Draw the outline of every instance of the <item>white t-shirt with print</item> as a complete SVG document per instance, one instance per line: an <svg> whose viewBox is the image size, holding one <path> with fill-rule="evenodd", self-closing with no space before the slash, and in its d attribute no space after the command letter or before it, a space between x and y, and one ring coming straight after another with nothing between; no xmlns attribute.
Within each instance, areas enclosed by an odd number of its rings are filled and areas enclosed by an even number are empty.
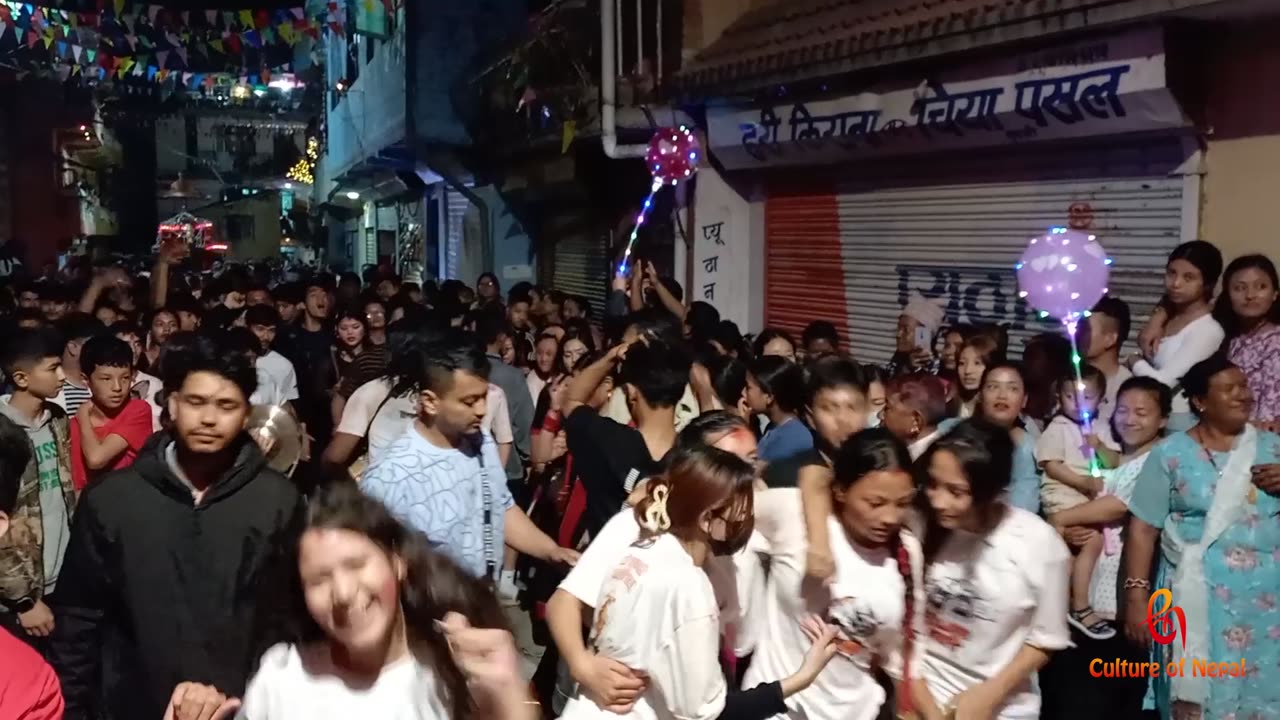
<svg viewBox="0 0 1280 720"><path fill-rule="evenodd" d="M814 613L842 627L842 650L810 687L787 699L788 717L797 720L874 720L886 698L883 690L868 671L874 662L893 675L900 675L900 654L907 590L896 559L888 550L853 546L839 522L832 518L828 529L835 566L834 580L828 587L805 577L807 542L799 489L779 488L755 493L756 528L768 543L769 575L760 612L752 617L758 623L756 651L743 682L744 687L780 680L797 671L812 644L801 628L802 619ZM914 603L917 628L922 630L924 600L920 544L910 538L907 549L915 560ZM911 662L913 676L919 677L921 664L918 656Z"/></svg>
<svg viewBox="0 0 1280 720"><path fill-rule="evenodd" d="M728 690L718 661L720 630L717 604L710 581L675 537L667 533L632 547L613 566L598 598L590 637L596 653L648 674L649 686L630 712L619 716L597 706L590 698L579 696L570 700L560 718L566 720L633 718L639 720L678 718L689 720L715 720L723 709Z"/></svg>
<svg viewBox="0 0 1280 720"><path fill-rule="evenodd" d="M640 528L632 508L625 507L607 522L585 550L557 588L570 594L589 607L595 607L607 578L630 547L640 539Z"/></svg>
<svg viewBox="0 0 1280 720"><path fill-rule="evenodd" d="M607 579L620 560L640 539L641 530L633 508L625 507L609 520L585 550L558 587L588 606L595 608ZM742 570L751 562L760 563L749 547L731 557L709 557L703 568L712 584L723 624L740 621L744 614L743 602L738 599L746 595L741 583L753 582L760 577ZM734 637L743 637L743 633L737 630Z"/></svg>
<svg viewBox="0 0 1280 720"><path fill-rule="evenodd" d="M133 395L147 402L152 412L153 430L157 431L161 429L161 419L162 410L157 398L162 390L162 382L156 377L145 372L137 371L134 376L132 391Z"/></svg>
<svg viewBox="0 0 1280 720"><path fill-rule="evenodd" d="M929 689L939 706L945 708L954 696L998 674L1027 644L1051 652L1071 645L1067 621L1070 553L1054 529L1032 513L1009 505L1000 523L985 536L953 530L929 564L926 578L928 635L922 673ZM1028 677L997 711L998 720L1037 720L1040 712L1040 695L1035 683Z"/></svg>
<svg viewBox="0 0 1280 720"><path fill-rule="evenodd" d="M335 431L359 437L367 436L369 463L375 462L384 450L407 430L416 416L417 408L416 398L413 394L387 399L391 389L391 383L384 379L377 379L360 386L348 399L344 407L343 414Z"/></svg>
<svg viewBox="0 0 1280 720"><path fill-rule="evenodd" d="M299 398L295 368L290 361L278 352L272 350L258 358L255 364L260 386L251 399L252 404L267 404L277 406Z"/></svg>
<svg viewBox="0 0 1280 720"><path fill-rule="evenodd" d="M433 675L410 655L384 668L375 682L367 687L349 685L333 673L326 646L309 646L301 651L294 645L281 644L272 647L264 654L257 673L250 681L236 720L348 720L352 718L378 718L382 720L449 720L449 715L439 698Z"/></svg>

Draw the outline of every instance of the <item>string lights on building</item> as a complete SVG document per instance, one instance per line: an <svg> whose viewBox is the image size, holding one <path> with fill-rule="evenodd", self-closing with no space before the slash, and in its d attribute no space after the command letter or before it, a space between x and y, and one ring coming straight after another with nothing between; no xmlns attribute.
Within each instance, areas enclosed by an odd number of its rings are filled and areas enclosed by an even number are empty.
<svg viewBox="0 0 1280 720"><path fill-rule="evenodd" d="M305 155L289 170L286 176L289 180L307 185L313 184L314 178L314 170L318 161L319 153L319 143L317 138L313 137L308 139Z"/></svg>

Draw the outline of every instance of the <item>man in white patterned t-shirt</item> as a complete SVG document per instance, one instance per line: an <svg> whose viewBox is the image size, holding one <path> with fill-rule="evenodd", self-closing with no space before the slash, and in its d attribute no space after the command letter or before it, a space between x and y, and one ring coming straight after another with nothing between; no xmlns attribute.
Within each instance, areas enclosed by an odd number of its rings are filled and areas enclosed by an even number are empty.
<svg viewBox="0 0 1280 720"><path fill-rule="evenodd" d="M492 579L501 564L504 545L537 558L554 562L576 563L577 553L563 548L534 525L520 508L515 506L506 485L506 475L492 435L482 430L489 392L489 360L468 334L452 329L423 343L418 375L409 379L420 397L415 420L365 472L360 485L367 494L382 501L412 527L424 533L433 544L475 576Z"/></svg>

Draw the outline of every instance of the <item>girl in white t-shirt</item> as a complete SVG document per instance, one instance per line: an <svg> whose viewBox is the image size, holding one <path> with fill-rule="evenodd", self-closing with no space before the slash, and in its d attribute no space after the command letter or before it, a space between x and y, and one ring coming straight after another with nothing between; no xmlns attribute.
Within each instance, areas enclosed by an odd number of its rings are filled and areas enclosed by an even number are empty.
<svg viewBox="0 0 1280 720"><path fill-rule="evenodd" d="M1124 362L1136 376L1155 378L1175 390L1169 426L1171 432L1186 430L1196 423L1188 401L1179 388L1182 378L1190 368L1219 350L1225 337L1224 329L1213 316L1211 303L1223 268L1223 258L1219 248L1208 242L1198 240L1180 244L1168 256L1165 277L1165 293L1139 338L1140 353L1125 358Z"/></svg>
<svg viewBox="0 0 1280 720"><path fill-rule="evenodd" d="M810 613L819 613L838 628L839 655L811 686L788 701L786 716L798 720L874 720L888 696L885 684L919 676L919 653L912 651L915 638L923 635L923 555L919 541L903 527L916 495L908 449L885 428L872 428L855 433L836 450L830 480L830 502L825 505L826 544L832 570L823 583L806 576L807 540L800 491L786 487L757 493L756 525L769 557L769 576L762 610L753 617L759 624L755 654L744 680L749 684L778 677L806 648L800 620ZM910 692L898 693L901 709L909 709Z"/></svg>
<svg viewBox="0 0 1280 720"><path fill-rule="evenodd" d="M641 539L626 552L601 587L589 638L596 654L619 663L648 678L644 692L630 709L618 715L585 694L569 700L561 720L636 718L643 720L678 718L682 720L762 720L785 710L784 698L808 686L835 653L834 630L819 621L810 627L817 639L795 673L778 682L771 682L741 693L731 693L721 671L719 604L703 566L712 556L728 556L745 546L752 532L754 467L734 454L710 446L677 450L665 475L648 482L645 497L634 510L642 529Z"/></svg>
<svg viewBox="0 0 1280 720"><path fill-rule="evenodd" d="M1069 552L1055 531L1033 513L1008 505L1005 494L1012 473L1014 445L1008 430L977 419L960 423L931 447L918 466L927 470L926 490L929 508L929 526L926 538L927 639L924 643L922 681L911 685L917 711L924 720L1036 720L1041 710L1035 674L1054 652L1070 645L1067 616Z"/></svg>
<svg viewBox="0 0 1280 720"><path fill-rule="evenodd" d="M459 720L466 718L525 720L531 716L513 642L506 631L473 630L470 625L501 629L506 621L493 594L443 556L431 550L425 537L401 525L380 503L361 494L354 484L337 484L311 502L305 529L297 545L297 570L292 589L292 615L284 623L289 641L269 648L249 685L237 717L241 720L345 720L349 718L378 718L388 720Z"/></svg>

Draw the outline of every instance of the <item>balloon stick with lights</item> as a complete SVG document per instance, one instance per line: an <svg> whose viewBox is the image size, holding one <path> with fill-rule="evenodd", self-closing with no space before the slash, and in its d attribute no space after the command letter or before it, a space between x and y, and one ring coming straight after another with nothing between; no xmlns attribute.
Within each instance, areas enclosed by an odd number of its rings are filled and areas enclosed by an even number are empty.
<svg viewBox="0 0 1280 720"><path fill-rule="evenodd" d="M1071 359L1076 379L1077 408L1084 408L1083 395L1085 388L1081 369L1082 363L1077 340L1080 321L1088 317L1091 309L1107 292L1111 260L1093 234L1065 228L1053 228L1046 234L1032 238L1016 267L1020 297L1039 312L1042 318L1053 316L1064 324L1072 349ZM1090 448L1090 475L1099 478L1101 468L1096 451ZM1086 435L1092 434L1094 418L1086 410L1081 417Z"/></svg>
<svg viewBox="0 0 1280 720"><path fill-rule="evenodd" d="M626 274L630 260L639 232L651 209L654 196L665 185L675 186L682 180L687 180L697 171L700 153L698 140L691 129L683 125L676 128L659 128L650 141L646 155L646 162L653 178L650 190L642 205L631 233L621 262L616 274Z"/></svg>

